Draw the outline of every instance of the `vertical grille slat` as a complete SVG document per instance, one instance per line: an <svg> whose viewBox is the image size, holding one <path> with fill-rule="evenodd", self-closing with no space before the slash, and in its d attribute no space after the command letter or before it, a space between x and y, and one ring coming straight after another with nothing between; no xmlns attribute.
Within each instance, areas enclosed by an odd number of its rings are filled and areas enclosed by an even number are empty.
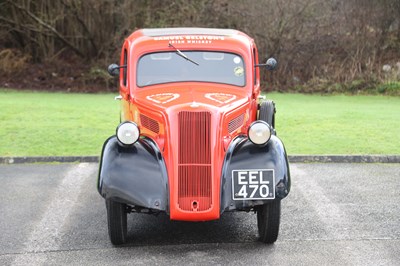
<svg viewBox="0 0 400 266"><path fill-rule="evenodd" d="M179 164L211 164L210 147L210 121L211 117L210 113L206 112L180 112L179 117L180 134L179 143L180 144L179 151Z"/></svg>
<svg viewBox="0 0 400 266"><path fill-rule="evenodd" d="M184 111L179 113L179 143L178 166L178 200L179 208L185 211L206 211L212 207L212 192L211 153L211 114L208 112L190 112Z"/></svg>

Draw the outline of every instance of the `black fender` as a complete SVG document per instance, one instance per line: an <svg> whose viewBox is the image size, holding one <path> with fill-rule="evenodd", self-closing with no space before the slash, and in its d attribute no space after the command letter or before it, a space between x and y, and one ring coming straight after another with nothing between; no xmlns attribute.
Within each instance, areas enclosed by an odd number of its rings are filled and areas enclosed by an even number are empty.
<svg viewBox="0 0 400 266"><path fill-rule="evenodd" d="M274 169L275 177L275 200L280 200L284 198L288 195L291 186L289 165L285 148L281 140L273 134L268 143L263 147L258 146L249 141L247 137L241 136L232 141L225 156L221 179L221 212L235 210L249 210L255 206L264 204L270 200L233 200L232 189L232 170L249 169Z"/></svg>
<svg viewBox="0 0 400 266"><path fill-rule="evenodd" d="M133 206L169 212L168 180L165 163L157 146L152 140L145 138L140 139L131 147L121 147L116 137L112 136L104 142L101 158L98 179L98 192L106 199L112 199L119 202L128 204Z"/></svg>

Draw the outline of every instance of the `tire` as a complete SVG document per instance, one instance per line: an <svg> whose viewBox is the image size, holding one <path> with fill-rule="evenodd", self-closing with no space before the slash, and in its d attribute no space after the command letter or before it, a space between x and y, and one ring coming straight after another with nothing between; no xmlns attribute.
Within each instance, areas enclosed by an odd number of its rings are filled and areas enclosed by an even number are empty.
<svg viewBox="0 0 400 266"><path fill-rule="evenodd" d="M106 202L107 215L108 227L108 231L110 240L113 245L120 245L126 243L127 233L127 216L126 205L124 204L107 199Z"/></svg>
<svg viewBox="0 0 400 266"><path fill-rule="evenodd" d="M258 119L266 122L275 129L275 115L276 111L275 104L274 102L270 100L266 100L266 101L261 102L259 110L259 117Z"/></svg>
<svg viewBox="0 0 400 266"><path fill-rule="evenodd" d="M268 244L272 244L277 240L279 232L280 221L281 211L281 203L279 199L274 201L260 206L256 209L257 215L257 223L259 235L259 240L264 243Z"/></svg>

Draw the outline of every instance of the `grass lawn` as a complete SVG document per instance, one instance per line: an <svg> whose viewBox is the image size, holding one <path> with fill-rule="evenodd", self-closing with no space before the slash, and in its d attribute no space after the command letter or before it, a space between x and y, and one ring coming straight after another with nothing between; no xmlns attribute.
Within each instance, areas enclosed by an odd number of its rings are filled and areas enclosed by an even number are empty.
<svg viewBox="0 0 400 266"><path fill-rule="evenodd" d="M277 109L276 124L278 135L285 143L288 153L292 155L297 154L400 154L400 97L370 96L326 96L272 93L267 95L268 99L273 99L276 103ZM116 94L74 94L16 91L0 89L0 156L39 156L100 155L102 144L106 138L113 134L119 121L119 102L113 99Z"/></svg>
<svg viewBox="0 0 400 266"><path fill-rule="evenodd" d="M400 154L400 97L376 96L347 96L343 95L327 96L314 95L282 94L273 93L266 96L275 101L277 109L276 124L278 136L284 141L288 154L381 154L388 155Z"/></svg>
<svg viewBox="0 0 400 266"><path fill-rule="evenodd" d="M100 154L103 142L106 138L115 133L115 129L119 121L119 102L114 101L114 94L79 94L8 91L0 90L0 138L1 142L0 149L0 156L39 156L96 155Z"/></svg>

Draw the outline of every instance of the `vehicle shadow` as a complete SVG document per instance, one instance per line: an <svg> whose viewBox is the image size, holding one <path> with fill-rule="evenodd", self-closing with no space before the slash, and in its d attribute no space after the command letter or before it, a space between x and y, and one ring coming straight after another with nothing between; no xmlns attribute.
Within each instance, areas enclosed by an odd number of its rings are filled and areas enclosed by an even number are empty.
<svg viewBox="0 0 400 266"><path fill-rule="evenodd" d="M167 215L161 213L157 216L140 214L130 214L128 217L128 241L127 245L156 245L165 244L169 245L182 244L220 243L234 243L253 242L257 241L257 232L256 215L252 212L248 213L244 212L224 213L219 220L203 222L193 222L171 221Z"/></svg>

